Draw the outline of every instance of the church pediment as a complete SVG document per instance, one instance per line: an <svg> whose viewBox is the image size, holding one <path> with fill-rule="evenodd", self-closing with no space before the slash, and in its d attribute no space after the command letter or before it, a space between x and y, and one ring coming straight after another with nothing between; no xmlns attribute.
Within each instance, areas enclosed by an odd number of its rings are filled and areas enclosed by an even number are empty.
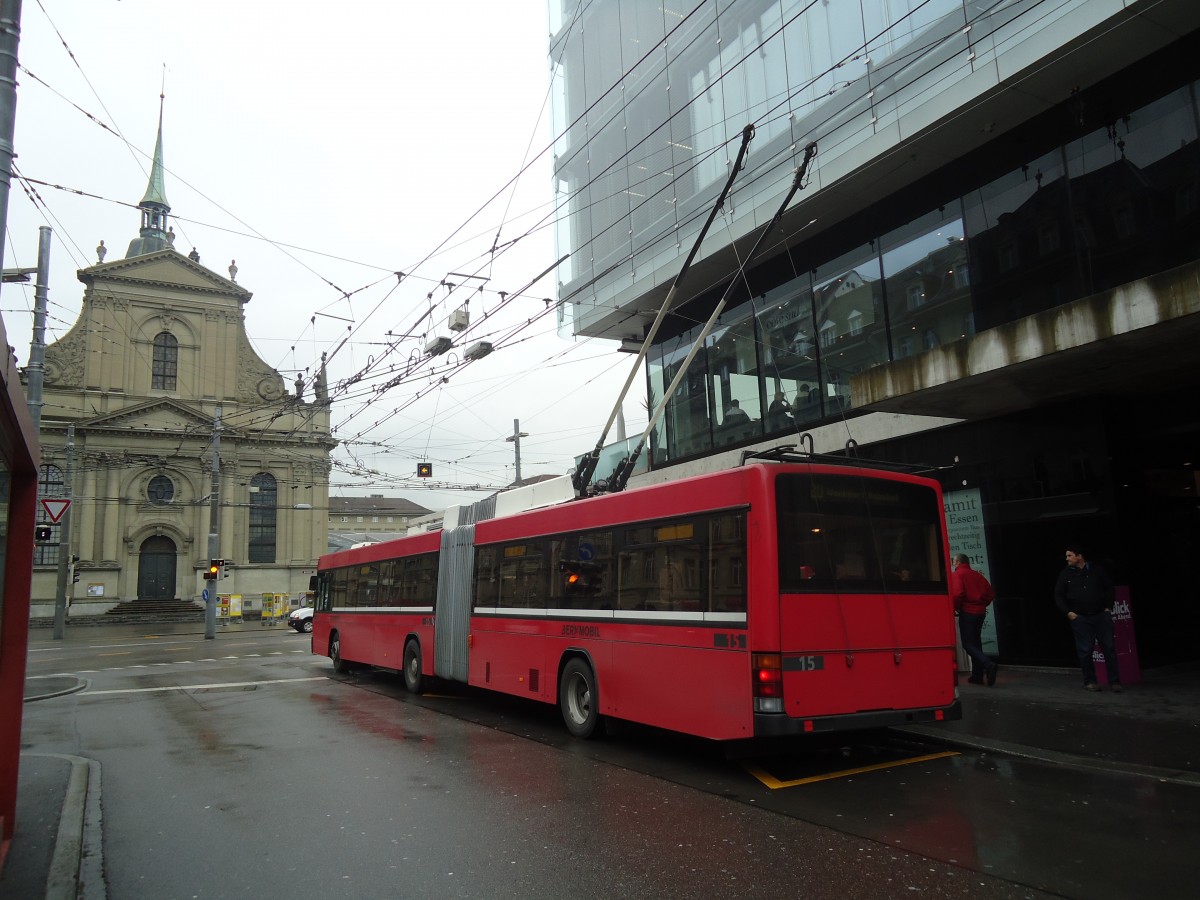
<svg viewBox="0 0 1200 900"><path fill-rule="evenodd" d="M152 433L178 432L200 428L211 429L214 421L189 405L173 399L164 398L140 403L125 409L78 421L76 426L81 429L110 429L133 430Z"/></svg>
<svg viewBox="0 0 1200 900"><path fill-rule="evenodd" d="M79 280L89 286L99 283L143 284L161 286L172 286L236 296L244 303L253 295L233 281L216 273L175 250L167 249L148 254L97 265L78 271Z"/></svg>

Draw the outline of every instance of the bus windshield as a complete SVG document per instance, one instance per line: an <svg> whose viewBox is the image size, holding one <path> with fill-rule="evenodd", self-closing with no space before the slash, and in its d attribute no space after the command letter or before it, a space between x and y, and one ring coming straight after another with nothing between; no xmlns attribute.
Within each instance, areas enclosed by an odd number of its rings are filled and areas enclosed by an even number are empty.
<svg viewBox="0 0 1200 900"><path fill-rule="evenodd" d="M779 550L780 592L899 593L943 593L947 592L945 556L940 525L942 512L936 491L932 487L911 483L845 475L780 474L775 487Z"/></svg>

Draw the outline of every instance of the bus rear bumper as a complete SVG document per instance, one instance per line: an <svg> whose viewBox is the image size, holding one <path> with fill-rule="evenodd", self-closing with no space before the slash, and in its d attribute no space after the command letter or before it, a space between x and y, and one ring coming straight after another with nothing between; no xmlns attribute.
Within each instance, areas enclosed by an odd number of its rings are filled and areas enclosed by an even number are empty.
<svg viewBox="0 0 1200 900"><path fill-rule="evenodd" d="M754 733L756 737L767 737L827 733L921 724L935 724L939 722L960 720L962 716L961 701L955 700L950 706L902 710L878 710L841 715L809 718L797 718L775 713L756 713L754 717Z"/></svg>

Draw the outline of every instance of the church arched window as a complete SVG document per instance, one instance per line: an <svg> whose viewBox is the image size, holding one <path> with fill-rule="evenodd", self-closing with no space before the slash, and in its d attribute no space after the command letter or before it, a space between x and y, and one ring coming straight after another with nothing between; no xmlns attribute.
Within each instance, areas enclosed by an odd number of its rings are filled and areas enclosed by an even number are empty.
<svg viewBox="0 0 1200 900"><path fill-rule="evenodd" d="M249 547L248 551L250 563L274 563L276 558L277 486L276 479L268 473L259 473L251 477L250 487Z"/></svg>
<svg viewBox="0 0 1200 900"><path fill-rule="evenodd" d="M170 332L161 332L154 338L153 351L152 389L177 390L178 360L178 341Z"/></svg>
<svg viewBox="0 0 1200 900"><path fill-rule="evenodd" d="M34 565L48 565L57 564L59 560L59 545L62 535L63 521L54 523L43 505L39 503L36 513L36 524L51 526L51 541L34 543ZM66 497L66 486L63 470L53 464L44 464L39 468L38 499L61 498Z"/></svg>

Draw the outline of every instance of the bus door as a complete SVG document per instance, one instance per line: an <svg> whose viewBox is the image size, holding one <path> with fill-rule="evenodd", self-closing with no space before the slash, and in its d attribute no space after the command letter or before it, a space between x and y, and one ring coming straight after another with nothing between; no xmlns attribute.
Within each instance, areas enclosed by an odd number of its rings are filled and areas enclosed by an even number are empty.
<svg viewBox="0 0 1200 900"><path fill-rule="evenodd" d="M953 614L948 591L940 498L934 485L894 481L848 469L848 474L781 474L776 481L776 497L784 712L802 718L951 705L954 700L954 651Z"/></svg>

